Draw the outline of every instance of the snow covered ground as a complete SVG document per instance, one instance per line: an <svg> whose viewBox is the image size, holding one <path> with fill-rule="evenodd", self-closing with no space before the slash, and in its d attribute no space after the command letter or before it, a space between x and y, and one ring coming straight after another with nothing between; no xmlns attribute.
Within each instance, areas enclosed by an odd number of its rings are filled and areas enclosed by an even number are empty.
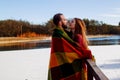
<svg viewBox="0 0 120 80"><path fill-rule="evenodd" d="M96 63L107 77L110 79L108 80L120 80L120 45L113 45L111 46L91 46L90 48L92 51L96 59Z"/></svg>
<svg viewBox="0 0 120 80"><path fill-rule="evenodd" d="M49 60L50 52L50 48L44 48L42 49L35 49L25 50L7 51L0 51L0 80L47 80L47 75ZM89 46L89 47L92 51L92 52L96 59L96 63L107 77L111 80L120 80L120 45L113 45L111 46Z"/></svg>

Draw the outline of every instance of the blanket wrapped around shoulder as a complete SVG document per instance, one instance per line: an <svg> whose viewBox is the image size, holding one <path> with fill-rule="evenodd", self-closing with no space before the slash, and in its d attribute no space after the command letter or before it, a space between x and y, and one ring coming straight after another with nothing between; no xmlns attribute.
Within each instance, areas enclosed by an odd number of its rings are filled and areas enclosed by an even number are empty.
<svg viewBox="0 0 120 80"><path fill-rule="evenodd" d="M65 31L58 28L55 28L52 36L51 51L50 60L49 67L48 76L48 80L87 80L87 72L85 63L85 59L92 58L91 51L89 50L84 49L84 48L72 40L65 32Z"/></svg>

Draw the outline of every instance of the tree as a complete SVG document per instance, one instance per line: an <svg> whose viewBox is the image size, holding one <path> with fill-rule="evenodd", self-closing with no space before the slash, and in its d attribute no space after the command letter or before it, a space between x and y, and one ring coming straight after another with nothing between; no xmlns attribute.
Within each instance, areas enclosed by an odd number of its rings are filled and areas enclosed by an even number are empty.
<svg viewBox="0 0 120 80"><path fill-rule="evenodd" d="M55 27L55 26L52 19L50 19L46 24L46 28L48 31L50 36L52 34L53 30Z"/></svg>

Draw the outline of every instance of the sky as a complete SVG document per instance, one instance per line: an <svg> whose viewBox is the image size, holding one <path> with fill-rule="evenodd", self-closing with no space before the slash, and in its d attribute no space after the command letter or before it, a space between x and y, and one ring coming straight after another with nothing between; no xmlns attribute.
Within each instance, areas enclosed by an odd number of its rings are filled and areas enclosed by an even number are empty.
<svg viewBox="0 0 120 80"><path fill-rule="evenodd" d="M54 14L59 13L63 13L64 15L67 19L77 17L82 19L84 18L88 18L89 20L94 19L94 20L103 21L105 23L114 25L118 25L118 24L120 21L120 0L1 0L0 3L0 20L12 19L17 20L22 20L27 21L33 24L43 24L47 22L49 20L53 18Z"/></svg>

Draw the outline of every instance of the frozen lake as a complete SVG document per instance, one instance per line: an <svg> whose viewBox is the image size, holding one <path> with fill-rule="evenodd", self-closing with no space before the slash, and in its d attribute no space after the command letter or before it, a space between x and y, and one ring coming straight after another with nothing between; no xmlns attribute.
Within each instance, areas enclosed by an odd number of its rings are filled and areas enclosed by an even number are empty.
<svg viewBox="0 0 120 80"><path fill-rule="evenodd" d="M97 36L99 37L89 38L90 44L91 45L99 45L97 46L102 45L120 45L120 36L116 35L113 35L109 36L101 37Z"/></svg>
<svg viewBox="0 0 120 80"><path fill-rule="evenodd" d="M47 80L47 75L49 60L50 52L50 48L44 48L42 49L35 49L23 50L5 51L0 51L0 80ZM96 63L99 67L105 74L110 80L120 80L120 45L111 45L107 46L89 46L89 47L92 51L92 52L96 59Z"/></svg>
<svg viewBox="0 0 120 80"><path fill-rule="evenodd" d="M15 50L31 49L48 48L50 47L50 42L52 41L48 40L41 40L43 41L38 41L24 42L17 43L15 44L11 43L10 45L6 46L0 46L0 51ZM89 42L89 45L92 46L98 45L96 46L103 45L120 45L120 36L114 35L111 36L100 37L98 36L99 37L88 38Z"/></svg>

